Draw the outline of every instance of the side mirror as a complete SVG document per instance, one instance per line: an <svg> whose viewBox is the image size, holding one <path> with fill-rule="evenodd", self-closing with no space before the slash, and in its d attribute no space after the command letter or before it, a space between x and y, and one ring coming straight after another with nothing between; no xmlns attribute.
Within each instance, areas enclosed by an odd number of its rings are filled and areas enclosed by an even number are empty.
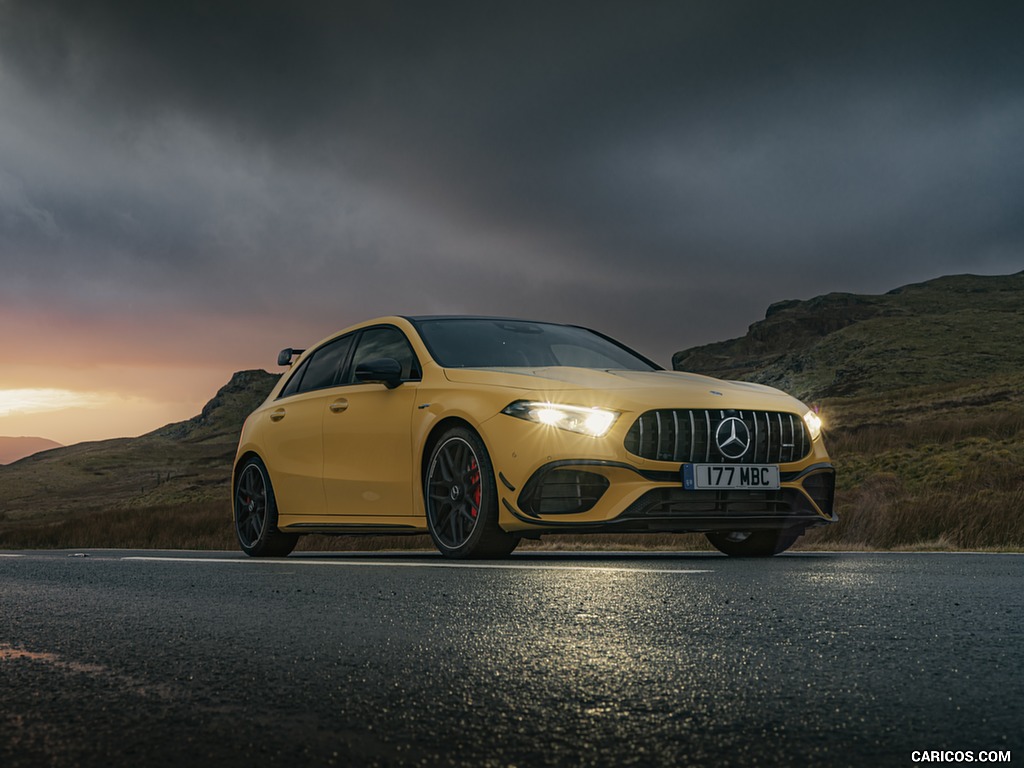
<svg viewBox="0 0 1024 768"><path fill-rule="evenodd" d="M277 363L280 366L290 366L293 358L298 355L302 354L305 350L301 349L285 348L279 353Z"/></svg>
<svg viewBox="0 0 1024 768"><path fill-rule="evenodd" d="M397 388L402 382L402 366L398 361L392 358L380 358L366 361L359 364L355 371L355 378L362 383L383 383L389 389Z"/></svg>

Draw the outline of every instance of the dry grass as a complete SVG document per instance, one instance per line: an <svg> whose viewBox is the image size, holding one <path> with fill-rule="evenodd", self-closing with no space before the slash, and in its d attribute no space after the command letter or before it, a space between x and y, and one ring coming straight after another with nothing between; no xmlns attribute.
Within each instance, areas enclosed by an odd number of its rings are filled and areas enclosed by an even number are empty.
<svg viewBox="0 0 1024 768"><path fill-rule="evenodd" d="M928 488L890 473L878 473L852 491L840 494L838 505L839 523L810 532L804 539L805 546L862 547L868 549L902 549L975 550L996 549L1024 552L1024 484L1019 477L987 473L980 467L975 467L968 478L960 482L949 482Z"/></svg>
<svg viewBox="0 0 1024 768"><path fill-rule="evenodd" d="M810 532L804 539L805 546L829 546L911 550L1024 550L1024 380L1015 376L845 400L834 405L836 428L828 434L828 442L837 470L839 524Z"/></svg>
<svg viewBox="0 0 1024 768"><path fill-rule="evenodd" d="M902 449L916 450L929 444L944 445L954 444L972 438L1003 440L1017 438L1024 430L1024 410L981 414L966 418L964 416L931 418L905 422L897 425L867 424L844 430L828 433L828 444L832 453L839 456L849 454L877 455L888 451Z"/></svg>
<svg viewBox="0 0 1024 768"><path fill-rule="evenodd" d="M225 503L208 501L189 504L170 504L132 509L92 512L45 524L11 526L0 530L0 548L128 548L151 549L235 549L237 545Z"/></svg>

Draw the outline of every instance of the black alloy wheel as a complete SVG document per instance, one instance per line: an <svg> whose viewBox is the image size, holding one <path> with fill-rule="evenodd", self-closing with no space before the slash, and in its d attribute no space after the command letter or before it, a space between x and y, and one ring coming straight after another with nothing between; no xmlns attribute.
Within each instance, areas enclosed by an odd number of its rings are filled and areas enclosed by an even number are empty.
<svg viewBox="0 0 1024 768"><path fill-rule="evenodd" d="M706 537L715 548L727 555L735 557L769 557L787 550L801 536L800 532L794 532L787 530L761 530L750 532L723 532L707 533Z"/></svg>
<svg viewBox="0 0 1024 768"><path fill-rule="evenodd" d="M298 535L281 533L277 529L277 506L265 464L256 457L252 457L242 467L237 476L234 498L234 509L235 531L242 550L252 557L282 557L288 555L297 545Z"/></svg>
<svg viewBox="0 0 1024 768"><path fill-rule="evenodd" d="M498 524L498 502L493 469L484 444L475 433L463 427L453 427L436 442L428 467L425 483L425 497L428 528L433 541L441 553L450 558L502 557L510 553L519 541L516 537L502 530Z"/></svg>

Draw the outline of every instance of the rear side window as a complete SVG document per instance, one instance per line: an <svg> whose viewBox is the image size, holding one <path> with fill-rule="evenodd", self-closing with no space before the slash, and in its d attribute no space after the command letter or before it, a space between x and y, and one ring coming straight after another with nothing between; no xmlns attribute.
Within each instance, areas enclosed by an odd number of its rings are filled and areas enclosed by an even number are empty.
<svg viewBox="0 0 1024 768"><path fill-rule="evenodd" d="M361 336L346 378L346 383L356 383L355 371L360 363L382 358L393 358L402 365L402 379L407 380L422 380L422 371L411 346L402 332L393 327L379 327L366 330Z"/></svg>
<svg viewBox="0 0 1024 768"><path fill-rule="evenodd" d="M324 388L335 385L338 379L340 370L348 356L354 337L350 334L330 342L317 349L302 365L283 390L281 397Z"/></svg>
<svg viewBox="0 0 1024 768"><path fill-rule="evenodd" d="M306 358L299 366L280 393L279 398L289 396L297 393L301 381L309 362L310 358Z"/></svg>

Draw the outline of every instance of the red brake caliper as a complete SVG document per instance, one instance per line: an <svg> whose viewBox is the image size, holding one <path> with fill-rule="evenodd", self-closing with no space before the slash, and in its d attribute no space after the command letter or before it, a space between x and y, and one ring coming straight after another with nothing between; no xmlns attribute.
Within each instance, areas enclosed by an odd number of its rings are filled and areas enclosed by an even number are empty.
<svg viewBox="0 0 1024 768"><path fill-rule="evenodd" d="M476 461L472 458L470 469L470 480L474 487L473 494L474 507L470 508L471 516L476 517L481 501L480 474Z"/></svg>

